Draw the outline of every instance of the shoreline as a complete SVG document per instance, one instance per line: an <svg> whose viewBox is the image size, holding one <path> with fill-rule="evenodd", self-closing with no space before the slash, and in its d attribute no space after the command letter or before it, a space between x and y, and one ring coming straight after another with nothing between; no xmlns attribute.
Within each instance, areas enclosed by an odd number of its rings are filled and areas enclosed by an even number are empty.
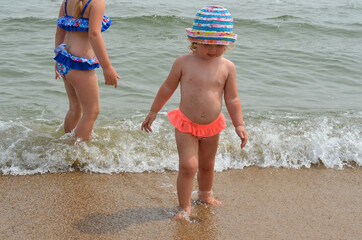
<svg viewBox="0 0 362 240"><path fill-rule="evenodd" d="M1 214L0 225L0 239L187 239L358 239L362 234L360 228L362 220L362 172L360 167L341 170L329 169L322 167L295 169L247 167L242 170L230 170L215 173L214 188L214 196L223 203L222 208L193 203L193 222L183 222L172 219L177 210L176 178L178 173L174 171L133 173L107 174L76 172L18 176L0 175L0 210Z"/></svg>

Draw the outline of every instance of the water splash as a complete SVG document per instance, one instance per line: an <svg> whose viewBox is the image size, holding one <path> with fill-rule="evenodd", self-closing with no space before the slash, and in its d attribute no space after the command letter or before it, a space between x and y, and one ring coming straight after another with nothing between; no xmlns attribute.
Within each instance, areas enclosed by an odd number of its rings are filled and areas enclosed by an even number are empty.
<svg viewBox="0 0 362 240"><path fill-rule="evenodd" d="M178 170L178 156L174 136L174 130L163 112L154 123L153 133L147 134L140 131L140 125L145 115L139 115L113 123L103 121L98 124L94 130L91 141L87 142L75 141L74 134L64 134L60 123L51 124L43 120L29 123L9 121L0 123L0 172L6 175L28 174L52 172L64 172L76 170L107 173ZM362 166L361 118L356 114L344 114L324 116L300 114L289 114L271 113L267 115L254 114L245 117L249 141L244 150L240 149L240 141L228 121L229 126L221 135L220 144L216 158L215 171L223 171L229 169L241 169L248 166L298 168L305 167L309 168L314 165L323 165L328 168L334 168L341 169L346 166Z"/></svg>

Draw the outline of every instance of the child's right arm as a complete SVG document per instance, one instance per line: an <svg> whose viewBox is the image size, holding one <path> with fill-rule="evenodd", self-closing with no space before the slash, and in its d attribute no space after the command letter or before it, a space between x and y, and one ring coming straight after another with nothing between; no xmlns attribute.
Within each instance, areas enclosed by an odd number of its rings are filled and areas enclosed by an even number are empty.
<svg viewBox="0 0 362 240"><path fill-rule="evenodd" d="M117 79L121 79L120 78L114 69L111 64L108 56L103 38L101 34L101 29L105 8L105 1L93 1L90 7L89 20L89 28L88 32L91 44L94 51L98 59L103 70L103 73L105 80L106 85L113 85L117 88Z"/></svg>
<svg viewBox="0 0 362 240"><path fill-rule="evenodd" d="M167 78L162 85L159 90L156 96L152 105L149 113L146 118L142 124L141 129L147 132L152 132L151 126L157 115L157 114L162 108L173 94L174 92L177 88L182 74L182 64L183 58L182 56L178 58L177 58L174 63L170 72Z"/></svg>
<svg viewBox="0 0 362 240"><path fill-rule="evenodd" d="M53 48L57 48L59 45L63 43L66 35L66 31L57 26L55 37L55 47ZM60 8L58 18L59 18L65 15L64 8L64 0ZM60 75L58 71L57 64L55 61L55 79L61 78L60 77Z"/></svg>
<svg viewBox="0 0 362 240"><path fill-rule="evenodd" d="M66 31L61 28L57 26L55 37L55 46L54 48L58 47L59 45L63 43L66 35ZM65 16L64 8L65 4L64 0L61 6L59 11L58 18Z"/></svg>

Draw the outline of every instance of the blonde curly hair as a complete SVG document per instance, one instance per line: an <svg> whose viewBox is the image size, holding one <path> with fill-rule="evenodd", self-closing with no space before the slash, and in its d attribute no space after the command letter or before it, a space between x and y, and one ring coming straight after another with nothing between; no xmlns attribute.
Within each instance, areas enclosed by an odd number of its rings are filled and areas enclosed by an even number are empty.
<svg viewBox="0 0 362 240"><path fill-rule="evenodd" d="M195 42L191 42L189 46L189 49L194 53L196 51L197 47L197 43ZM225 50L229 50L233 49L234 45L225 45Z"/></svg>
<svg viewBox="0 0 362 240"><path fill-rule="evenodd" d="M197 43L193 42L191 42L189 46L189 49L194 53L196 51L197 47Z"/></svg>

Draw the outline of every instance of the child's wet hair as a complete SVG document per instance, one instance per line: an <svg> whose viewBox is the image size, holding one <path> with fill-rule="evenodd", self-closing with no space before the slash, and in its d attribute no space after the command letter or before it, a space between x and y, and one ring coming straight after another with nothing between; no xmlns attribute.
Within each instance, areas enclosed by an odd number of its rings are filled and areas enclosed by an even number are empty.
<svg viewBox="0 0 362 240"><path fill-rule="evenodd" d="M81 0L78 0L75 5L74 8L74 17L78 19L79 17L80 19L82 11L83 7L83 4Z"/></svg>

